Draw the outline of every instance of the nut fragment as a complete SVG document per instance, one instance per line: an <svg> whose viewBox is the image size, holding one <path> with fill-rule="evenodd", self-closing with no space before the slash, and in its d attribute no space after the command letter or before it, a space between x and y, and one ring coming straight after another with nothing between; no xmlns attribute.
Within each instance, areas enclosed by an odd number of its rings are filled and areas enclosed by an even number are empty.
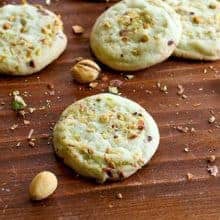
<svg viewBox="0 0 220 220"><path fill-rule="evenodd" d="M207 170L210 174L212 176L216 177L218 173L218 168L215 164L214 166L208 166Z"/></svg>
<svg viewBox="0 0 220 220"><path fill-rule="evenodd" d="M213 163L216 159L216 156L214 155L210 155L207 159L207 160L209 163Z"/></svg>
<svg viewBox="0 0 220 220"><path fill-rule="evenodd" d="M42 171L44 172L41 172L34 177L29 187L29 193L32 200L42 200L48 197L49 196L56 190L58 182L56 177L52 172L46 171Z"/></svg>
<svg viewBox="0 0 220 220"><path fill-rule="evenodd" d="M80 34L84 33L84 28L82 26L78 25L74 25L73 27L72 25L73 32L76 34Z"/></svg>
<svg viewBox="0 0 220 220"><path fill-rule="evenodd" d="M84 59L78 62L73 66L71 70L73 78L77 81L81 83L89 83L97 79L101 71L100 67L93 61L88 59Z"/></svg>
<svg viewBox="0 0 220 220"><path fill-rule="evenodd" d="M189 181L193 179L193 174L189 173L187 173L187 180L189 180Z"/></svg>
<svg viewBox="0 0 220 220"><path fill-rule="evenodd" d="M123 197L121 193L119 193L116 195L117 199L122 199Z"/></svg>
<svg viewBox="0 0 220 220"><path fill-rule="evenodd" d="M210 124L214 123L216 119L215 116L211 115L208 120Z"/></svg>
<svg viewBox="0 0 220 220"><path fill-rule="evenodd" d="M27 105L24 100L22 96L21 96L19 91L13 91L13 100L11 106L12 104L12 109L16 111L21 110L23 110Z"/></svg>

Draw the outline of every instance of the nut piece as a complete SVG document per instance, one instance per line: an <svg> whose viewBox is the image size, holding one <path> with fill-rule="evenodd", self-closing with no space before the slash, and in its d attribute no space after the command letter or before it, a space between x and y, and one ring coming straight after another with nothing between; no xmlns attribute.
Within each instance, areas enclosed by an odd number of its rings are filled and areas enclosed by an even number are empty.
<svg viewBox="0 0 220 220"><path fill-rule="evenodd" d="M89 83L97 79L101 70L99 66L93 61L88 59L83 59L74 65L71 70L73 78L77 81L81 83Z"/></svg>
<svg viewBox="0 0 220 220"><path fill-rule="evenodd" d="M23 110L27 105L24 100L22 96L21 96L19 91L13 91L13 96L12 105L12 109L16 111Z"/></svg>
<svg viewBox="0 0 220 220"><path fill-rule="evenodd" d="M42 200L48 197L49 196L56 190L58 183L56 176L51 172L47 171L42 171L44 172L41 172L34 177L29 187L29 194L32 200Z"/></svg>
<svg viewBox="0 0 220 220"><path fill-rule="evenodd" d="M75 34L80 34L84 33L84 28L82 26L78 25L74 25L73 27L72 25L72 29Z"/></svg>
<svg viewBox="0 0 220 220"><path fill-rule="evenodd" d="M210 124L214 123L216 119L215 116L211 115L208 120Z"/></svg>

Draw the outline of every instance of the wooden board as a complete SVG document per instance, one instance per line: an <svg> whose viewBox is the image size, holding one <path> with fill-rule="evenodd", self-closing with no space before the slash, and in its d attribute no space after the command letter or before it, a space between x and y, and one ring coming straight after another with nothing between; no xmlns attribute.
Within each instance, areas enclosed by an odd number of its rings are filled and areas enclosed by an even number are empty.
<svg viewBox="0 0 220 220"><path fill-rule="evenodd" d="M213 177L207 171L207 157L213 154L217 158L214 164L220 166L220 72L220 62L196 62L172 58L161 64L137 73L133 80L126 80L123 76L104 67L102 76L108 76L107 82L99 81L98 88L90 89L86 86L81 86L73 82L70 72L72 62L75 57L92 57L89 46L89 34L95 19L112 3L102 3L98 1L68 0L52 1L51 5L47 7L62 15L69 41L67 50L61 57L47 68L39 73L28 77L0 77L0 102L6 102L0 108L0 219L123 219L220 219L220 175ZM79 177L59 160L55 156L52 145L47 137L63 109L71 103L83 97L107 90L108 86L113 78L123 81L120 91L123 95L141 104L154 116L159 125L161 136L161 141L159 149L151 162L131 178L121 182L98 185L92 181ZM28 195L28 186L33 176L43 170L51 170L58 176L59 186L55 194L47 200L40 202L30 202ZM25 117L32 123L29 125L23 125L23 119L15 114L10 108L11 98L8 94L17 89L22 93L27 92L25 99L30 107L38 108L35 112ZM71 25L81 24L86 30L82 36L77 36L72 33ZM36 147L28 146L27 136L31 128L35 129L32 137L36 138ZM195 132L182 133L176 130L173 126L195 128ZM184 99L177 95L177 87L180 83L185 89L184 94L188 97ZM157 88L157 82L168 86L168 93L166 94ZM53 84L55 89L55 96L48 95L47 84ZM207 123L212 111L215 115L217 121L212 124ZM188 181L186 177L187 172L193 174L192 180ZM18 124L18 128L14 130L9 129L14 124ZM118 193L123 195L122 199L115 198ZM35 3L44 3L44 1L31 1ZM18 142L22 143L20 147L15 147ZM184 151L186 147L190 148L188 153ZM203 73L206 68L208 73Z"/></svg>

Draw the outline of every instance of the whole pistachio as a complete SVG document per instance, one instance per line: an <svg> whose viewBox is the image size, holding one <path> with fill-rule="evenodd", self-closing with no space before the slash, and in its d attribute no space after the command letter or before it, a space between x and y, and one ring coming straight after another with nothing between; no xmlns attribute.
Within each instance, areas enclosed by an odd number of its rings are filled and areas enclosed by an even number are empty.
<svg viewBox="0 0 220 220"><path fill-rule="evenodd" d="M77 82L82 83L89 83L97 79L101 71L101 69L98 64L93 61L89 59L84 59L78 62L72 67L71 72L73 77Z"/></svg>

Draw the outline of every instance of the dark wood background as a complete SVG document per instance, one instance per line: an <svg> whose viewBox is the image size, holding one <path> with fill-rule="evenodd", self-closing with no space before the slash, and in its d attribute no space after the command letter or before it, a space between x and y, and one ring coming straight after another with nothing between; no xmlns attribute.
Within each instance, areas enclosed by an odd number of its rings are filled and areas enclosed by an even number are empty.
<svg viewBox="0 0 220 220"><path fill-rule="evenodd" d="M217 157L215 165L220 166L220 73L220 62L198 62L171 58L163 63L135 74L134 80L126 80L124 76L104 67L102 75L108 77L107 81L99 80L98 88L92 89L76 84L69 73L75 57L92 57L89 46L89 34L96 19L111 3L96 1L66 0L52 1L48 8L62 15L69 43L67 49L59 59L38 74L26 77L16 77L0 76L0 102L5 102L5 105L0 105L0 219L114 219L220 219L220 175L213 177L207 171L207 157L213 154ZM152 114L158 123L161 134L161 141L159 149L149 164L130 178L121 182L99 185L90 180L79 177L56 157L50 142L51 129L66 106L83 97L105 91L115 78L122 81L120 92L125 96L141 104ZM43 170L51 170L58 176L59 184L58 188L53 196L43 202L30 202L28 195L28 186L34 175ZM22 118L17 116L10 106L11 98L8 94L17 89L22 93L27 92L25 99L29 107L38 108L35 112L27 115L26 119L31 121L30 125L24 125ZM74 35L71 26L77 24L82 25L85 29L85 33L81 36ZM31 128L35 129L32 137L36 138L36 147L28 146L27 135ZM196 132L183 133L176 130L173 126L194 127ZM183 85L187 98L183 99L177 95L177 84ZM156 86L157 81L168 87L168 94L161 92ZM55 96L48 94L48 84L54 84ZM210 110L215 114L216 122L209 125ZM186 177L187 172L193 174L193 179L189 182ZM18 128L14 130L9 129L14 124L18 124ZM122 193L123 199L117 199L117 193ZM189 153L183 151L188 145ZM21 142L21 147L16 147L17 142ZM30 1L44 4L44 1ZM206 68L208 73L203 73Z"/></svg>

